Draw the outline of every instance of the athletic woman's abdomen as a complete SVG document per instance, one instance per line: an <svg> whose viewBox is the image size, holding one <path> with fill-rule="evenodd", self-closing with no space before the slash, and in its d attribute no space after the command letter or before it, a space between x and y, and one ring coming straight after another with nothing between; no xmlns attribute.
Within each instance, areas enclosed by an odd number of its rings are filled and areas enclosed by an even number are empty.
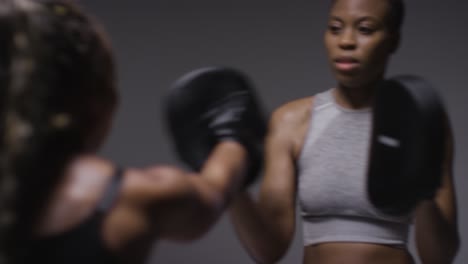
<svg viewBox="0 0 468 264"><path fill-rule="evenodd" d="M415 264L414 260L407 250L383 245L363 243L341 243L324 243L316 245L312 245L304 247L304 253L303 264L342 264L344 263L349 264Z"/></svg>

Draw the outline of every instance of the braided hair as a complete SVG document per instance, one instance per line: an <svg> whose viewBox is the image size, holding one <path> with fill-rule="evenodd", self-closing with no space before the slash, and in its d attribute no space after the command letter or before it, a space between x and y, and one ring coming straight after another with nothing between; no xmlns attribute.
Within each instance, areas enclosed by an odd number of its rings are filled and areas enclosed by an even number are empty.
<svg viewBox="0 0 468 264"><path fill-rule="evenodd" d="M110 116L117 102L117 96L114 84L114 65L111 51L99 26L75 5L65 0L1 0L0 5L0 264L13 263L21 253L31 236L33 227L37 221L49 195L62 175L66 164L70 159L87 150L87 143L102 122Z"/></svg>

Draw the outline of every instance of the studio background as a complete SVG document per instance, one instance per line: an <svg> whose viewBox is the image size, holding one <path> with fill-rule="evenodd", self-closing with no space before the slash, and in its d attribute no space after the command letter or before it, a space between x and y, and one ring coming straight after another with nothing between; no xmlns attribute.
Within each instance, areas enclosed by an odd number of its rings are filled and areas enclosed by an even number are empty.
<svg viewBox="0 0 468 264"><path fill-rule="evenodd" d="M118 68L118 85L121 96L121 101L110 136L101 152L104 156L123 166L144 166L160 163L179 165L165 128L162 107L163 96L174 80L185 72L200 67L214 65L224 65L237 68L249 74L269 112L289 100L314 94L334 86L334 82L327 63L322 38L326 25L329 1L299 0L295 1L237 0L126 0L81 0L80 3L104 25L113 44ZM463 264L468 262L468 227L465 223L468 219L467 183L468 163L467 80L468 70L468 2L453 0L407 0L407 12L400 49L393 58L388 71L389 76L401 73L410 73L423 76L439 89L444 98L453 126L456 144L456 152L454 169L459 211L459 225L462 244L455 264ZM226 214L207 235L196 242L185 244L158 242L148 263L253 263L238 241ZM302 228L298 217L295 238L287 254L281 263L302 263Z"/></svg>

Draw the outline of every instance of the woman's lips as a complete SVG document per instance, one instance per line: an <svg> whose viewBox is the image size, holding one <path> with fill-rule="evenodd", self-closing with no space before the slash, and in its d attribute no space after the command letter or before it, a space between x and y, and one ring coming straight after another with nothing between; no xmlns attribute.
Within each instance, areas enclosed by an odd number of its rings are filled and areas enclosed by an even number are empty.
<svg viewBox="0 0 468 264"><path fill-rule="evenodd" d="M338 71L347 72L353 71L359 67L359 63L356 59L348 57L342 57L344 58L339 58L335 60L334 61L335 67Z"/></svg>

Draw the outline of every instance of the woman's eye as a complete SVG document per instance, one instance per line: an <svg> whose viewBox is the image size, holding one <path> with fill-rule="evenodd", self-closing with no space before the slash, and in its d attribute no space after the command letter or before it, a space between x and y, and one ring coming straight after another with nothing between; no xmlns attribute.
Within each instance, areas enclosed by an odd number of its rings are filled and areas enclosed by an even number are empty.
<svg viewBox="0 0 468 264"><path fill-rule="evenodd" d="M359 32L363 33L364 34L369 35L373 33L375 31L372 28L368 27L366 27L362 26L358 28Z"/></svg>
<svg viewBox="0 0 468 264"><path fill-rule="evenodd" d="M329 31L335 34L339 32L341 28L339 26L335 25L329 25L328 30L329 28Z"/></svg>

